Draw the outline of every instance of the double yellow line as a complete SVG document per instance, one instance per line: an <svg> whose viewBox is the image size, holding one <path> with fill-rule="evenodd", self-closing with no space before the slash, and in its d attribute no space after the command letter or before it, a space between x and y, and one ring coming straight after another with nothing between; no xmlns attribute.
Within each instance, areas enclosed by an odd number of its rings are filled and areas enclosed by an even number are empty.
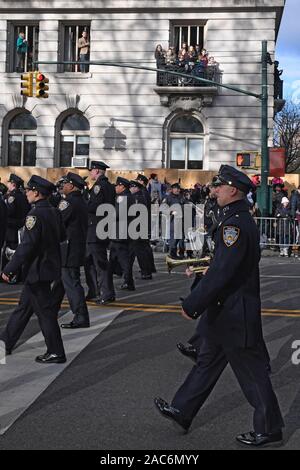
<svg viewBox="0 0 300 470"><path fill-rule="evenodd" d="M155 304L135 303L112 302L112 303L104 306L100 306L94 302L89 301L87 304L90 308L119 308L125 311L138 311L160 313L180 313L181 309L180 305ZM262 308L262 316L285 317L300 318L300 310L284 309L272 309ZM13 306L18 305L19 299L17 298L5 298L1 297L0 300L0 305L7 306ZM69 308L69 304L67 301L63 301L62 306L64 308Z"/></svg>

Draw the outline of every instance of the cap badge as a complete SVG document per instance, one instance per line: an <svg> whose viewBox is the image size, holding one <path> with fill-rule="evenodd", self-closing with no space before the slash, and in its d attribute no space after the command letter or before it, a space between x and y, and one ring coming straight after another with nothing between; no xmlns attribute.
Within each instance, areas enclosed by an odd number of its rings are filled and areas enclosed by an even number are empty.
<svg viewBox="0 0 300 470"><path fill-rule="evenodd" d="M27 216L26 219L25 225L28 230L30 230L34 227L36 223L36 219L38 219L34 216Z"/></svg>
<svg viewBox="0 0 300 470"><path fill-rule="evenodd" d="M239 238L240 230L239 228L232 226L227 226L223 227L223 240L226 246L229 247L233 246Z"/></svg>

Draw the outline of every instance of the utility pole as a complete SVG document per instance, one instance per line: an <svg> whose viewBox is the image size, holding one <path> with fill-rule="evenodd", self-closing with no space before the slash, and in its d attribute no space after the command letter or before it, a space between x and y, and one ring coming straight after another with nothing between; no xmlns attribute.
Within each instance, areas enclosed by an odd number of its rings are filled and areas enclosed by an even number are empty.
<svg viewBox="0 0 300 470"><path fill-rule="evenodd" d="M262 83L261 106L261 159L262 163L261 170L261 208L262 216L265 217L269 215L269 190L268 186L269 166L268 132L268 69L269 57L267 49L267 41L262 41Z"/></svg>

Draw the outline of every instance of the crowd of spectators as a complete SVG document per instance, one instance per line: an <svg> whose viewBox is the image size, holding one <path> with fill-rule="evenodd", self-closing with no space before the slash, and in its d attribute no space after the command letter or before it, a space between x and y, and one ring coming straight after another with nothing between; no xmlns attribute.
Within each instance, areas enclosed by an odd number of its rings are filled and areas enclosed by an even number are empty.
<svg viewBox="0 0 300 470"><path fill-rule="evenodd" d="M198 44L194 46L183 43L181 48L177 54L175 46L169 47L167 51L163 49L162 45L158 44L156 47L155 52L156 65L158 69L176 70L199 77L204 77L210 80L214 80L216 71L219 65L213 56L210 57L206 49L202 48Z"/></svg>

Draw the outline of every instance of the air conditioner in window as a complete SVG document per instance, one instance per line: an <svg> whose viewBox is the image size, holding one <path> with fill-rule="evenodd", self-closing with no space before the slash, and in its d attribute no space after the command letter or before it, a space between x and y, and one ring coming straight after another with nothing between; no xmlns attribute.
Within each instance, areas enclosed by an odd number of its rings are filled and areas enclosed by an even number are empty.
<svg viewBox="0 0 300 470"><path fill-rule="evenodd" d="M88 157L81 157L77 156L72 158L72 164L71 162L72 167L79 168L88 168Z"/></svg>

